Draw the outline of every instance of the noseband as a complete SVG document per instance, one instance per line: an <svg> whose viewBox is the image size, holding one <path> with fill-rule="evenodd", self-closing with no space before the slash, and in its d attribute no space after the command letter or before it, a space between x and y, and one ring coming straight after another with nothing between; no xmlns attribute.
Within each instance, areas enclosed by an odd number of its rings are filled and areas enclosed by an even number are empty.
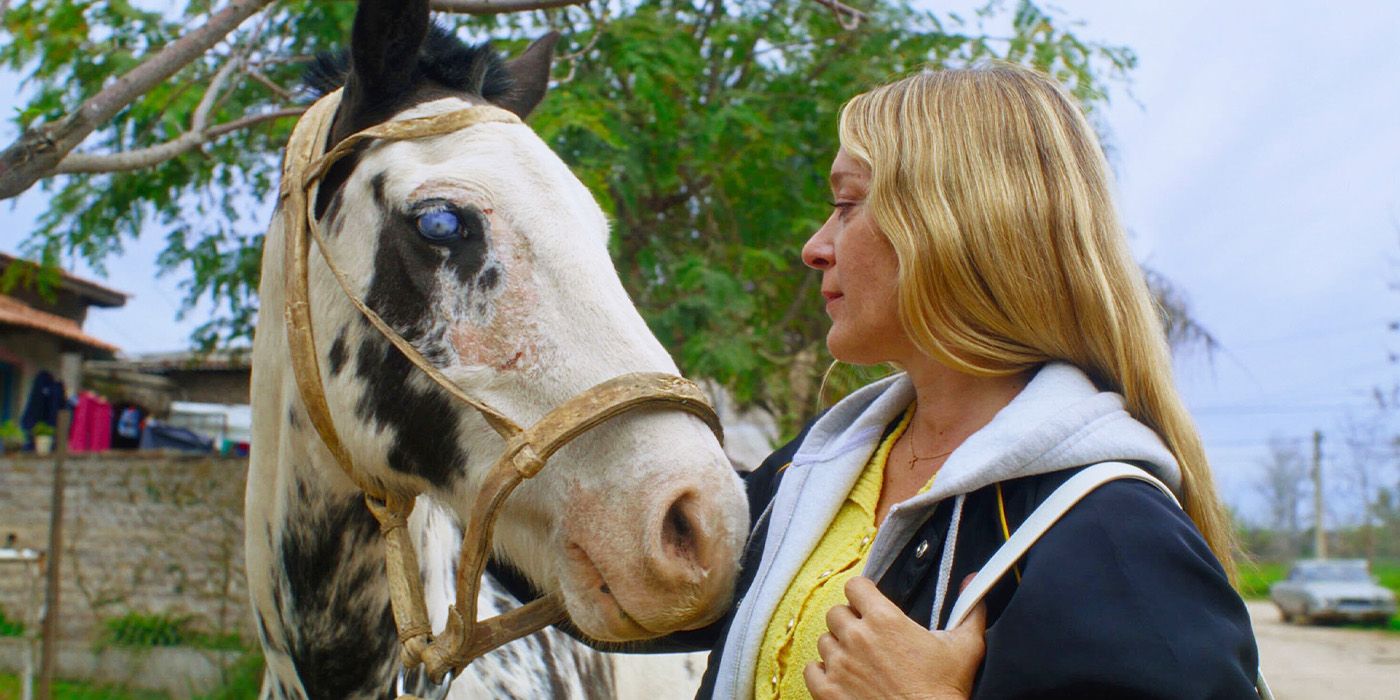
<svg viewBox="0 0 1400 700"><path fill-rule="evenodd" d="M323 152L340 99L338 90L317 101L297 123L287 147L279 196L285 235L284 282L286 301L284 312L293 369L300 396L319 437L346 475L362 490L384 538L390 596L405 669L421 665L435 683L449 673L457 674L476 658L504 644L537 631L566 617L562 602L551 595L484 621L476 620L478 591L491 547L494 525L504 501L521 482L536 475L556 451L578 436L613 417L642 408L670 408L697 415L722 439L720 421L697 386L681 377L659 373L633 373L610 379L564 402L526 429L490 406L464 393L354 293L344 273L334 262L311 209L321 181L330 166L367 140L401 141L443 135L488 122L521 124L514 114L492 106L475 106L444 114L379 124L352 135ZM448 394L477 410L505 442L505 450L487 474L471 510L456 573L456 598L443 633L435 637L429 624L419 567L407 526L417 493L389 488L379 479L359 471L332 423L313 335L308 280L310 250L313 239L346 297L373 327Z"/></svg>

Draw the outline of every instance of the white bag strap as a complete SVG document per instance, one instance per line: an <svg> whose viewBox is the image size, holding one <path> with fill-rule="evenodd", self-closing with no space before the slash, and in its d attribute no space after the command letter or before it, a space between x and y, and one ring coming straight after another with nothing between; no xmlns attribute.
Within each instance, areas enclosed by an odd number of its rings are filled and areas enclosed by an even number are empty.
<svg viewBox="0 0 1400 700"><path fill-rule="evenodd" d="M1035 509L977 573L955 602L946 630L956 628L1016 562L1020 560L1037 540L1079 501L1103 484L1120 479L1135 479L1154 485L1180 508L1180 502L1165 484L1141 468L1121 462L1105 462L1086 467L1059 487ZM1261 700L1275 700L1261 670L1256 678L1256 689Z"/></svg>

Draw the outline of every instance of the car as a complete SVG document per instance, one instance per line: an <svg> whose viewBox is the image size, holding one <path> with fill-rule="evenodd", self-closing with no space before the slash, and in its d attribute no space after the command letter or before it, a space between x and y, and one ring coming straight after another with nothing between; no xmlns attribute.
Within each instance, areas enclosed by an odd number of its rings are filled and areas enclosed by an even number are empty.
<svg viewBox="0 0 1400 700"><path fill-rule="evenodd" d="M1296 621L1302 623L1321 621L1385 622L1395 615L1397 606L1395 593L1379 585L1378 580L1370 574L1368 562L1362 559L1310 559L1296 561L1291 568L1287 578L1272 585L1270 591L1271 599L1278 608L1285 622Z"/></svg>

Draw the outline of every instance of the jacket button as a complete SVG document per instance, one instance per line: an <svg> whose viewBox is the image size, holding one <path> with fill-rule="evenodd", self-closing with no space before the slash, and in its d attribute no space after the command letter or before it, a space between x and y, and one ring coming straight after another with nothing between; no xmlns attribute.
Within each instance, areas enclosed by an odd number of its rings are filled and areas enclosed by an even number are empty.
<svg viewBox="0 0 1400 700"><path fill-rule="evenodd" d="M915 550L915 557L920 559L924 557L929 547L929 542L926 540L922 540L917 546Z"/></svg>

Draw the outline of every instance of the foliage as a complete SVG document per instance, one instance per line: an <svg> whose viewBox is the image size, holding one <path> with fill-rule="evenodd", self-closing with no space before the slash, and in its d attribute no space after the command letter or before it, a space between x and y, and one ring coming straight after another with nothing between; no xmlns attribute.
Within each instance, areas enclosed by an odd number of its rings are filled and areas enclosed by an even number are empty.
<svg viewBox="0 0 1400 700"><path fill-rule="evenodd" d="M1266 599L1269 595L1269 589L1272 584L1283 579L1287 573L1287 564L1278 562L1241 561L1238 568L1238 589L1241 596L1247 599Z"/></svg>
<svg viewBox="0 0 1400 700"><path fill-rule="evenodd" d="M239 657L235 662L223 671L222 685L208 694L198 696L193 700L241 700L258 697L261 688L264 671L264 661L262 655L256 652L247 652Z"/></svg>
<svg viewBox="0 0 1400 700"><path fill-rule="evenodd" d="M191 617L156 613L147 614L136 612L131 612L119 617L103 620L104 632L100 643L118 646L143 647L181 646L187 643L194 635L190 630Z"/></svg>
<svg viewBox="0 0 1400 700"><path fill-rule="evenodd" d="M791 423L811 413L828 360L822 340L826 325L815 276L798 263L799 246L827 215L825 175L836 146L835 119L841 103L857 92L913 70L1001 59L1034 65L1055 75L1092 111L1136 63L1129 49L1079 39L1071 22L1030 0L990 2L972 18L915 9L908 0L870 0L859 7L869 15L856 31L845 31L827 9L809 0L598 0L586 6L497 17L448 19L464 37L496 39L512 51L548 26L564 32L557 86L531 121L535 129L566 160L615 221L612 248L622 279L649 323L686 373L717 378L742 401L762 403ZM259 251L280 150L292 124L282 120L228 134L196 151L136 173L65 176L44 182L52 204L24 245L26 254L51 262L61 255L80 257L97 267L136 235L166 235L160 266L183 276L187 310L200 300L213 301L216 316L195 334L206 347L246 339L255 323ZM187 129L210 78L230 59L247 65L216 104L211 120L220 122L306 100L290 90L307 55L342 44L354 4L280 1L89 138L89 148L117 151L168 141ZM6 18L13 42L0 48L0 64L27 72L28 103L15 119L19 125L55 118L210 9L207 0L188 0L181 16L148 12L126 1L37 0L17 5ZM1009 33L992 37L982 23L1009 23Z"/></svg>
<svg viewBox="0 0 1400 700"><path fill-rule="evenodd" d="M169 700L169 696L165 693L150 691L131 690L108 684L89 683L85 682L57 680L52 687L52 700ZM21 682L18 676L7 674L0 674L0 698L20 698Z"/></svg>
<svg viewBox="0 0 1400 700"><path fill-rule="evenodd" d="M0 637L18 637L24 635L25 627L22 621L8 619L3 609L0 607Z"/></svg>
<svg viewBox="0 0 1400 700"><path fill-rule="evenodd" d="M53 426L44 422L37 422L32 431L32 435L37 438L43 436L55 436L55 430Z"/></svg>
<svg viewBox="0 0 1400 700"><path fill-rule="evenodd" d="M103 620L104 631L98 642L99 646L155 647L186 646L215 650L240 650L245 648L240 636L236 633L206 633L196 627L192 616L161 613L130 612L121 616Z"/></svg>
<svg viewBox="0 0 1400 700"><path fill-rule="evenodd" d="M0 444L7 448L23 447L25 441L25 434L16 421L12 419L0 424Z"/></svg>
<svg viewBox="0 0 1400 700"><path fill-rule="evenodd" d="M264 666L262 656L254 651L242 655L223 671L221 685L208 693L193 696L193 700L246 700L257 697L260 692ZM60 680L54 683L54 700L166 700L169 696L162 692L134 690L112 685ZM14 675L0 674L0 698L19 698L20 679Z"/></svg>

